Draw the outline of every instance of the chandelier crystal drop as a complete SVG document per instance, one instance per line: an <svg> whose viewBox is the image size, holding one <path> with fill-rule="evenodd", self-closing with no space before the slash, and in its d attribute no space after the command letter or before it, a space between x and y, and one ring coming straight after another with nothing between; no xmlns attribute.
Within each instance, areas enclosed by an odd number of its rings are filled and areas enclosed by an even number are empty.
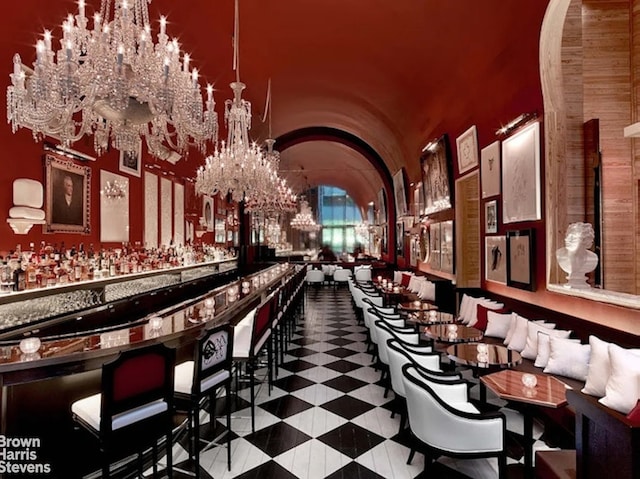
<svg viewBox="0 0 640 479"><path fill-rule="evenodd" d="M152 0L102 0L100 12L94 14L91 27L85 12L85 0L78 0L78 15L69 14L62 26L63 36L58 50L54 52L52 35L48 30L36 45L36 60L31 68L23 64L20 56L15 54L11 84L7 90L7 115L14 133L21 127L32 129L34 140L39 141L45 136L57 137L66 148L85 135L93 135L95 152L100 155L111 146L123 151L136 152L141 138L145 139L150 153L163 159L174 150L184 156L192 146L205 154L207 142L217 142L218 124L212 85L207 85L207 99L203 100L197 68L190 69L190 57L185 52L181 58L180 45L166 34L166 17L160 17L160 29L154 42L149 19L148 4Z"/></svg>
<svg viewBox="0 0 640 479"><path fill-rule="evenodd" d="M311 209L307 201L303 199L300 202L300 211L296 215L290 222L290 226L295 229L305 232L316 232L320 230L321 226L316 223L313 217Z"/></svg>

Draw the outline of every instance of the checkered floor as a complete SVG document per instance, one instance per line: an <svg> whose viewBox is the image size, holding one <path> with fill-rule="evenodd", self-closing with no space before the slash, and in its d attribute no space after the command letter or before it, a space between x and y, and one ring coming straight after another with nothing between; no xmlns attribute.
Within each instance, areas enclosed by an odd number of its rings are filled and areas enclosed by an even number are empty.
<svg viewBox="0 0 640 479"><path fill-rule="evenodd" d="M398 435L399 417L391 418L392 391L386 399L382 396L384 389L379 383L380 374L372 367L370 354L366 354L364 327L357 324L348 289L322 288L308 290L305 315L300 321L288 354L269 396L266 382L260 385L257 400L255 434L251 430L248 389L240 390L238 399L233 399L232 434L232 469L228 472L226 446L212 448L201 454L201 477L206 479L251 478L303 479L374 478L399 479L423 477L423 456L417 453L411 465L407 465L410 440L407 434ZM440 461L438 478L497 477L497 463L487 460L453 460L444 458ZM522 478L522 448L518 441L522 431L522 417L514 411L502 407L508 419L509 441L508 478ZM217 419L215 429L203 411L202 437L209 440L224 431L224 416ZM186 444L183 440L174 450L174 464L177 469L192 471L194 466L187 459ZM534 436L539 439L543 432L538 424L534 424ZM186 473L176 472L173 477L189 477ZM535 449L545 447L543 442L537 440ZM215 407L222 409L224 398ZM497 408L503 406L490 398Z"/></svg>

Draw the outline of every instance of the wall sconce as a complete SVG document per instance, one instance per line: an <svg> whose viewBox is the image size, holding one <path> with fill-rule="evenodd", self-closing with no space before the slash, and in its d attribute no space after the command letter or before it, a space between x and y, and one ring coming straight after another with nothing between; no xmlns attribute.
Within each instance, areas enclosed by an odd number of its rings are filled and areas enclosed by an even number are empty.
<svg viewBox="0 0 640 479"><path fill-rule="evenodd" d="M531 112L529 113L524 113L509 122L505 125L500 128L496 131L496 135L501 136L505 136L509 134L516 129L522 126L532 120L538 117L537 112Z"/></svg>
<svg viewBox="0 0 640 479"><path fill-rule="evenodd" d="M104 187L101 191L101 195L105 197L106 199L114 201L121 200L126 198L126 192L127 186L121 182L115 180L113 181L107 181Z"/></svg>
<svg viewBox="0 0 640 479"><path fill-rule="evenodd" d="M430 141L423 147L422 152L430 151L433 152L436 150L438 143L439 138L437 138Z"/></svg>

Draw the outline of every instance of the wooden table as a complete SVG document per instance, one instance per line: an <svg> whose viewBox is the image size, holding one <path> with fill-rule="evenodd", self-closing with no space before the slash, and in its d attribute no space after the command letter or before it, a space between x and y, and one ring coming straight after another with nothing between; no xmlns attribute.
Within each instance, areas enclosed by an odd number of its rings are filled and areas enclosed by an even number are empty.
<svg viewBox="0 0 640 479"><path fill-rule="evenodd" d="M425 311L407 312L405 318L406 323L421 326L427 326L439 324L447 324L454 323L456 319L454 315L450 313L443 312L436 310L431 310L429 311Z"/></svg>
<svg viewBox="0 0 640 479"><path fill-rule="evenodd" d="M424 301L417 300L415 301L407 302L403 302L398 305L399 309L401 310L413 312L419 312L424 311L437 310L438 306L432 303Z"/></svg>
<svg viewBox="0 0 640 479"><path fill-rule="evenodd" d="M467 366L473 368L487 369L496 368L510 368L522 363L522 357L517 351L511 350L502 345L471 342L473 343L459 343L449 346L446 351L449 359L457 364Z"/></svg>
<svg viewBox="0 0 640 479"><path fill-rule="evenodd" d="M483 337L483 332L480 330L475 328L462 325L452 324L434 324L423 329L424 335L429 339L437 341L449 343L472 342L480 341Z"/></svg>
<svg viewBox="0 0 640 479"><path fill-rule="evenodd" d="M520 403L526 407L522 408L524 419L524 437L526 442L525 453L525 472L528 477L533 477L533 411L531 406L558 408L567 406L566 391L569 386L549 375L534 374L537 381L536 386L530 388L523 385L522 378L526 373L508 369L480 377L481 383L492 391L501 399Z"/></svg>

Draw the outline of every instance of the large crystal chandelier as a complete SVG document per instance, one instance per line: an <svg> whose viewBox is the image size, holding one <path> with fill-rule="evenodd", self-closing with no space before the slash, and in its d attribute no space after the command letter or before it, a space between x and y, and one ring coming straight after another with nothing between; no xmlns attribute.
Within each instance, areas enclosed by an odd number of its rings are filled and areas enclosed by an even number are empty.
<svg viewBox="0 0 640 479"><path fill-rule="evenodd" d="M228 131L227 142L222 141L220 147L216 149L213 155L206 158L205 164L198 169L195 183L196 191L200 194L230 193L234 201L242 201L250 192L253 196L266 194L276 188L278 179L277 174L278 164L273 164L273 157L265 154L257 144L249 140L249 131L251 127L251 103L241 98L242 92L247 86L239 80L238 36L239 32L239 15L238 0L235 0L234 68L236 72L236 81L230 85L234 93L234 99L225 101L225 121Z"/></svg>
<svg viewBox="0 0 640 479"><path fill-rule="evenodd" d="M15 55L11 84L7 90L7 114L14 133L21 127L31 128L35 140L39 141L46 135L58 138L66 148L84 135L93 135L95 152L101 155L110 145L120 150L137 152L140 138L145 138L150 153L163 159L172 150L185 155L191 146L196 146L204 155L207 142L217 142L218 125L212 86L207 85L207 99L203 102L197 68L190 69L190 57L185 52L181 58L180 45L166 34L166 17L160 17L160 29L155 41L152 35L148 9L149 0L102 0L99 13L94 14L91 29L85 11L85 0L78 0L78 15L69 14L62 27L63 34L58 51L53 50L51 33L45 30L44 37L36 43L36 60L31 68L23 64L19 54Z"/></svg>
<svg viewBox="0 0 640 479"><path fill-rule="evenodd" d="M304 199L300 201L300 210L290 222L290 225L292 228L300 230L304 232L316 232L320 230L321 226L316 223L313 217L311 209L307 201Z"/></svg>
<svg viewBox="0 0 640 479"><path fill-rule="evenodd" d="M230 193L234 201L241 201L250 190L254 195L262 194L273 189L277 180L277 168L272 165L270 158L265 155L257 144L249 141L249 131L251 123L251 103L241 98L241 94L245 87L244 83L238 81L230 83L234 94L234 99L225 101L225 120L228 131L227 142L222 141L220 147L216 147L214 154L206 158L205 164L198 169L196 177L196 191L200 194Z"/></svg>

